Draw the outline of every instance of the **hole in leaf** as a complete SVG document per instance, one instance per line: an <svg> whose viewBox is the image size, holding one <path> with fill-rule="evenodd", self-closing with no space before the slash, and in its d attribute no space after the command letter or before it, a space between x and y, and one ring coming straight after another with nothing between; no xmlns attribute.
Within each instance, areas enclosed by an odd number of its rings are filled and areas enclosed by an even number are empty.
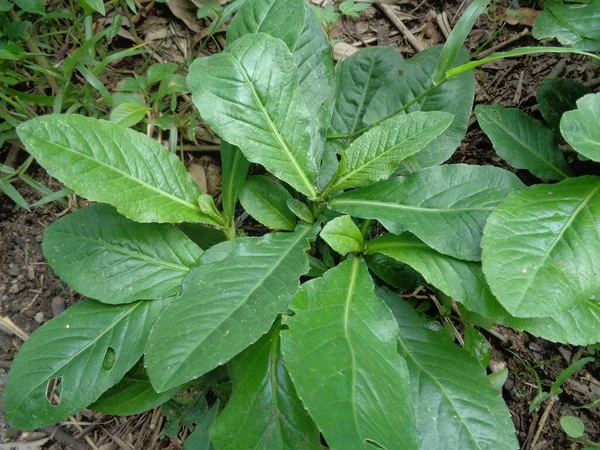
<svg viewBox="0 0 600 450"><path fill-rule="evenodd" d="M404 75L404 71L400 70L399 69L398 74L399 76L403 76Z"/></svg>
<svg viewBox="0 0 600 450"><path fill-rule="evenodd" d="M60 391L59 387L63 381L63 377L56 377L49 380L47 385L46 398L49 403L53 406L56 407L60 405L61 401Z"/></svg>
<svg viewBox="0 0 600 450"><path fill-rule="evenodd" d="M111 370L113 367L115 363L116 359L116 354L115 350L111 347L108 347L105 353L102 363L102 369L106 371Z"/></svg>
<svg viewBox="0 0 600 450"><path fill-rule="evenodd" d="M386 450L386 447L383 446L375 441L374 441L370 439L365 439L366 443L374 447L381 449Z"/></svg>

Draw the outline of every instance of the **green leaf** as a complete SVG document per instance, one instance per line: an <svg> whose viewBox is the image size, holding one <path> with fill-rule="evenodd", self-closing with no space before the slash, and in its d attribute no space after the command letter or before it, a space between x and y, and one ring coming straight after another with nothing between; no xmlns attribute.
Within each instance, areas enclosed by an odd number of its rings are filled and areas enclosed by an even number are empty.
<svg viewBox="0 0 600 450"><path fill-rule="evenodd" d="M201 192L179 159L156 141L145 135L109 122L75 115L49 115L33 119L20 125L17 129L19 136L29 151L50 174L78 194L90 200L113 204L122 215L139 222L200 222L215 224L213 220L202 214L196 202Z"/></svg>
<svg viewBox="0 0 600 450"><path fill-rule="evenodd" d="M209 435L209 430L216 420L221 410L219 398L212 407L199 422L198 422L193 431L184 442L183 450L214 450L214 446Z"/></svg>
<svg viewBox="0 0 600 450"><path fill-rule="evenodd" d="M0 192L4 192L7 196L19 206L25 209L30 210L29 206L26 201L18 191L11 183L11 182L4 179L0 178Z"/></svg>
<svg viewBox="0 0 600 450"><path fill-rule="evenodd" d="M183 223L178 225L178 228L182 231L194 242L202 249L206 250L217 244L227 240L227 238L222 230L221 230L198 224Z"/></svg>
<svg viewBox="0 0 600 450"><path fill-rule="evenodd" d="M589 88L580 83L567 78L553 77L545 80L541 83L537 91L538 107L543 117L552 129L559 130L560 120L565 112L576 109L576 101L583 96L590 92Z"/></svg>
<svg viewBox="0 0 600 450"><path fill-rule="evenodd" d="M107 305L91 300L84 300L35 331L24 344L12 364L7 381L4 399L4 408L8 422L15 428L32 429L57 422L81 410L99 398L103 392L118 382L142 355L150 329L166 305L164 301L143 301L125 305ZM54 406L47 398L47 390L51 381L57 379L62 380L57 389L60 396L60 405ZM106 356L114 355L113 367L106 368Z"/></svg>
<svg viewBox="0 0 600 450"><path fill-rule="evenodd" d="M546 40L556 38L564 45L570 45L581 50L592 51L600 51L600 4L596 1L592 1L586 4L579 2L568 3L556 2L549 2L545 3L543 12L535 21L533 29L533 36L540 40Z"/></svg>
<svg viewBox="0 0 600 450"><path fill-rule="evenodd" d="M371 102L389 74L397 75L397 67L402 64L402 56L396 49L389 47L371 47L360 50L337 64L336 84L336 96L329 130L329 134L352 134L363 127L363 119ZM395 104L395 109L402 105Z"/></svg>
<svg viewBox="0 0 600 450"><path fill-rule="evenodd" d="M483 270L493 292L509 313L517 317L538 317L551 316L566 312L600 291L600 228L600 224L595 219L600 213L600 178L589 176L568 179L553 185L535 185L523 191L511 193L504 202L499 205L489 218L482 238L483 258Z"/></svg>
<svg viewBox="0 0 600 450"><path fill-rule="evenodd" d="M153 330L146 351L145 363L152 383L157 391L164 391L197 377L224 363L257 340L270 328L277 315L285 310L298 286L298 278L310 269L305 252L309 247L308 241L314 237L316 231L315 227L300 226L296 232L268 234L260 238L241 238L218 245L205 254L208 260L201 258L201 264L192 270L185 282L186 287L180 298L163 314Z"/></svg>
<svg viewBox="0 0 600 450"><path fill-rule="evenodd" d="M221 153L222 169L222 181L221 185L223 212L227 222L232 223L238 198L247 176L250 164L241 151L234 146L222 140L220 149Z"/></svg>
<svg viewBox="0 0 600 450"><path fill-rule="evenodd" d="M406 364L396 351L396 344L399 334L398 328L388 308L374 293L374 287L365 263L359 258L353 258L328 271L323 277L303 284L290 305L296 314L284 320L290 329L282 332L282 346L285 362L300 398L323 434L330 448L338 449L379 448L408 450L417 448Z"/></svg>
<svg viewBox="0 0 600 450"><path fill-rule="evenodd" d="M161 405L185 390L186 386L179 386L167 391L163 393L158 393L154 390L140 361L126 374L120 382L105 392L98 400L88 407L88 409L111 415L124 416L140 414Z"/></svg>
<svg viewBox="0 0 600 450"><path fill-rule="evenodd" d="M506 382L509 372L507 367L497 372L488 375L488 379L493 388L500 392L502 392L503 387Z"/></svg>
<svg viewBox="0 0 600 450"><path fill-rule="evenodd" d="M412 269L409 265L402 263L382 254L375 253L365 255L365 260L371 272L388 285L397 289L406 291L415 289L419 286L422 286L425 282L419 273Z"/></svg>
<svg viewBox="0 0 600 450"><path fill-rule="evenodd" d="M410 385L412 396L416 409L416 419L418 434L421 438L420 449L426 450L439 447L443 442L443 448L467 450L494 449L519 449L510 414L499 392L493 388L487 378L485 371L474 357L447 339L441 333L429 330L427 321L405 302L389 291L379 290L380 294L392 311L400 327L399 352L406 359L410 376Z"/></svg>
<svg viewBox="0 0 600 450"><path fill-rule="evenodd" d="M335 71L328 40L319 20L311 8L306 4L305 11L305 26L293 49L293 56L298 70L299 86L311 118L311 153L317 167L320 165L325 147L325 138L331 114L333 81L335 76Z"/></svg>
<svg viewBox="0 0 600 450"><path fill-rule="evenodd" d="M595 161L600 162L600 131L597 126L600 121L600 94L590 94L583 97L577 101L577 110L565 113L561 121L560 126L561 132L566 141L578 152L582 155Z"/></svg>
<svg viewBox="0 0 600 450"><path fill-rule="evenodd" d="M128 128L133 126L140 122L145 116L148 110L146 106L135 103L122 103L112 110L110 116L110 120L115 123L124 127Z"/></svg>
<svg viewBox="0 0 600 450"><path fill-rule="evenodd" d="M414 171L414 167L424 168L438 165L447 160L458 147L465 135L471 114L475 90L475 78L471 71L447 82L417 101L405 110L403 114L419 111L425 112L438 111L446 112L454 115L454 120L445 132L427 146L410 160L411 164L405 164L403 170ZM397 111L405 105L416 100L417 96L433 85L432 76L442 50L442 46L436 46L419 53L398 65L395 70L390 72L377 91L373 96L364 119L365 124L372 123L385 117ZM469 56L466 51L461 50L456 63L467 61Z"/></svg>
<svg viewBox="0 0 600 450"><path fill-rule="evenodd" d="M261 33L241 37L224 52L210 57L197 59L191 66L188 81L195 103L206 121L223 139L240 148L249 161L261 164L270 172L311 198L315 198L317 194L313 184L317 170L309 152L309 131L310 117L298 85L298 74L292 55L283 42L265 34Z"/></svg>
<svg viewBox="0 0 600 450"><path fill-rule="evenodd" d="M247 179L240 193L240 202L244 208L251 216L264 225L275 230L294 230L297 221L296 217L287 205L287 201L292 198L288 191L279 183L267 176L252 176Z"/></svg>
<svg viewBox="0 0 600 450"><path fill-rule="evenodd" d="M149 85L154 83L159 82L172 75L177 71L178 65L174 63L156 63L151 65L147 73L147 84Z"/></svg>
<svg viewBox="0 0 600 450"><path fill-rule="evenodd" d="M488 216L494 209L510 192L524 187L515 175L503 169L487 166L478 166L457 164L434 167L417 172L407 177L396 177L356 190L351 191L334 198L330 203L332 209L357 217L378 220L391 232L398 234L405 230L411 231L435 250L461 259L480 260L480 241L483 228Z"/></svg>
<svg viewBox="0 0 600 450"><path fill-rule="evenodd" d="M45 7L43 2L39 0L14 0L14 3L22 10L26 12L38 14L42 15L46 15ZM99 9L93 8L95 9L103 14L104 14L104 5L102 0L89 0L93 3L96 3Z"/></svg>
<svg viewBox="0 0 600 450"><path fill-rule="evenodd" d="M230 45L243 36L256 33L265 33L275 38L281 39L292 50L304 28L305 6L304 0L287 0L283 1L271 0L253 0L244 2L232 20L227 28L227 44Z"/></svg>
<svg viewBox="0 0 600 450"><path fill-rule="evenodd" d="M208 404L206 400L204 392L200 392L192 396L180 396L176 397L163 406L162 412L168 422L164 426L161 435L167 435L174 439L178 439L178 433L181 425L185 425L190 426L201 421L205 416L208 411Z"/></svg>
<svg viewBox="0 0 600 450"><path fill-rule="evenodd" d="M491 355L491 347L489 343L483 335L478 330L471 326L466 326L464 330L464 349L473 355L485 370L489 364Z"/></svg>
<svg viewBox="0 0 600 450"><path fill-rule="evenodd" d="M230 364L230 374L233 381L233 390L232 395L226 407L211 430L211 436L217 447L225 449L308 449L321 450L319 432L307 413L297 395L284 363L280 349L280 334L281 324L277 320L271 331L234 359Z"/></svg>
<svg viewBox="0 0 600 450"><path fill-rule="evenodd" d="M171 224L140 224L125 218L108 205L97 204L72 213L54 222L46 231L43 243L44 254L53 270L74 289L82 294L110 304L128 303L140 299L161 299L176 295L184 278L202 254L202 250Z"/></svg>
<svg viewBox="0 0 600 450"><path fill-rule="evenodd" d="M495 151L514 168L528 170L540 179L561 180L573 174L557 144L553 132L537 120L516 108L504 108L497 105L478 105L476 109L477 118L482 129L488 136L493 143Z"/></svg>
<svg viewBox="0 0 600 450"><path fill-rule="evenodd" d="M314 223L315 219L309 207L303 202L299 200L293 198L289 198L286 202L286 204L290 211L297 217L303 221L307 223Z"/></svg>
<svg viewBox="0 0 600 450"><path fill-rule="evenodd" d="M584 435L585 431L585 426L583 422L578 417L572 416L564 416L560 418L560 424L562 428L568 436L574 439L580 438Z"/></svg>
<svg viewBox="0 0 600 450"><path fill-rule="evenodd" d="M335 218L326 224L320 234L321 238L334 250L342 255L345 255L351 252L362 252L364 245L364 239L361 232L355 224L350 216L345 215Z"/></svg>
<svg viewBox="0 0 600 450"><path fill-rule="evenodd" d="M83 0L89 7L103 15L107 14L106 13L105 9L104 2L103 0Z"/></svg>
<svg viewBox="0 0 600 450"><path fill-rule="evenodd" d="M449 127L453 120L453 115L441 112L415 112L408 115L402 115L388 119L361 136L342 152L342 158L336 174L333 179L330 191L334 191L365 186L388 177L396 171L401 161L418 152L441 134Z"/></svg>

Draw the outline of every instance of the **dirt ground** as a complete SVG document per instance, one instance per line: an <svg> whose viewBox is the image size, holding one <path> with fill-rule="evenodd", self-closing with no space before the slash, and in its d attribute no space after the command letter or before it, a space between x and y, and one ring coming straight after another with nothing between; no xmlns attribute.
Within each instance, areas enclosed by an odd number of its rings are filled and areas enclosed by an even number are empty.
<svg viewBox="0 0 600 450"><path fill-rule="evenodd" d="M498 326L493 333L485 333L493 348L491 368L508 368L510 373L502 392L511 413L522 449L554 450L584 448L569 440L558 423L563 415L576 415L586 424L586 437L595 442L600 441L600 407L574 409L593 402L600 397L600 361L588 364L565 383L563 392L546 410L548 403L543 403L538 411L530 412L528 407L538 392L535 371L546 391L563 369L576 360L594 354L594 349L555 344ZM9 317L23 332L30 333L82 298L54 274L45 261L40 244L46 227L82 201L74 198L69 206L54 203L27 211L15 205L5 196L0 196L0 316ZM477 85L476 103L497 103L507 107L518 107L539 118L535 93L540 83L550 75L574 78L598 92L600 78L597 66L578 56L548 55L496 62L476 71ZM29 440L45 437L51 432L56 432L43 448L56 450L64 448L89 449L89 440L102 449L132 448L138 450L149 448L181 448L181 440L157 440L163 420L159 409L142 415L126 418L114 418L85 411L74 418L78 426L69 421L58 427L48 427L28 435ZM378 44L398 47L407 58L416 52L403 38L395 26L378 6L371 6L357 19L344 18L331 36L355 48ZM422 44L428 46L444 43L444 35L434 16L445 12L451 26L462 8L461 1L403 0L399 2L400 17ZM501 6L479 20L468 42L469 51L474 51L490 38L493 46L515 39L502 50L509 50L515 46L540 45L524 30L532 28L526 17L521 22L501 27L504 17L502 7L513 6L509 0L495 2ZM510 169L495 152L473 116L467 135L451 162L458 163L495 165ZM22 341L18 336L0 328L0 442L15 441L23 438L22 432L8 428L1 417L2 386L14 356ZM165 4L157 4L138 25L175 24L180 29L186 27L181 20L173 16ZM43 184L56 191L60 186L40 169L33 166L28 173ZM26 185L17 183L16 187L29 202L41 197ZM526 184L537 180L523 171L515 171ZM0 151L0 162L4 161L12 147L8 142ZM528 0L518 3L521 8L535 8L535 1ZM135 58L127 58L133 67L140 63ZM589 171L588 166L575 167L581 173ZM16 160L26 157L21 151ZM188 432L182 428L180 438ZM174 56L174 62L183 62Z"/></svg>

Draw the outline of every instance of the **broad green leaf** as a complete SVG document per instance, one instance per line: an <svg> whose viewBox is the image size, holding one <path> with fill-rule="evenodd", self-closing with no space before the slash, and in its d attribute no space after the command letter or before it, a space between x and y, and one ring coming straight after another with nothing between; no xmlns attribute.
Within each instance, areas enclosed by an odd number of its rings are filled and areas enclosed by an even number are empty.
<svg viewBox="0 0 600 450"><path fill-rule="evenodd" d="M406 291L415 289L425 284L425 282L419 273L406 264L398 261L382 254L375 253L365 255L365 260L371 272L388 285L397 289Z"/></svg>
<svg viewBox="0 0 600 450"><path fill-rule="evenodd" d="M575 439L579 438L583 436L585 432L585 426L582 420L577 417L573 416L564 416L560 418L560 424L562 428L568 436Z"/></svg>
<svg viewBox="0 0 600 450"><path fill-rule="evenodd" d="M568 179L553 185L535 185L523 191L511 193L496 209L488 219L482 241L483 255L483 269L492 291L509 313L517 317L542 317L560 314L568 311L600 290L600 224L596 219L600 213L600 178L589 176Z"/></svg>
<svg viewBox="0 0 600 450"><path fill-rule="evenodd" d="M201 391L191 396L186 396L182 395L174 398L162 407L162 413L167 420L161 432L161 436L166 435L174 439L178 438L179 431L181 426L185 425L189 427L196 423L199 423L206 415L208 411L208 403L205 396L205 392Z"/></svg>
<svg viewBox="0 0 600 450"><path fill-rule="evenodd" d="M193 431L184 442L183 450L214 450L214 446L210 438L209 431L211 427L215 422L221 410L220 401L218 398L214 405L196 425Z"/></svg>
<svg viewBox="0 0 600 450"><path fill-rule="evenodd" d="M552 129L559 130L560 122L562 117L565 112L576 109L576 104L577 100L590 92L589 88L580 83L570 79L557 77L545 79L540 85L537 92L538 106L541 114Z"/></svg>
<svg viewBox="0 0 600 450"><path fill-rule="evenodd" d="M445 83L406 109L403 114L419 111L427 112L440 111L454 115L454 120L445 132L412 158L410 158L410 164L404 164L403 169L412 172L416 169L438 165L447 160L458 147L466 132L472 109L475 90L475 80L472 72L468 72ZM427 89L433 86L433 73L442 50L441 45L426 50L403 62L390 72L373 97L364 118L364 124L372 123L393 113L409 103L415 101L417 96ZM456 61L457 65L468 60L467 51L461 50Z"/></svg>
<svg viewBox="0 0 600 450"><path fill-rule="evenodd" d="M310 118L298 84L298 72L291 53L282 41L261 33L241 37L223 53L196 60L191 66L188 81L195 103L206 121L222 138L241 149L249 161L261 164L270 172L311 198L317 197L313 183L317 170L309 151L310 139Z"/></svg>
<svg viewBox="0 0 600 450"><path fill-rule="evenodd" d="M581 50L592 51L600 51L600 3L594 0L586 4L582 2L565 3L559 2L545 2L544 10L534 23L533 32L534 37L540 40L546 40L556 38L564 45L570 45Z"/></svg>
<svg viewBox="0 0 600 450"><path fill-rule="evenodd" d="M485 337L475 328L471 326L465 326L464 333L464 349L473 355L485 370L489 364L492 350L491 346Z"/></svg>
<svg viewBox="0 0 600 450"><path fill-rule="evenodd" d="M406 450L417 448L406 363L398 354L396 348L399 331L391 313L382 300L377 297L365 263L359 258L353 258L328 271L323 277L304 283L290 304L295 314L284 320L290 329L282 332L282 346L285 362L300 398L332 449L365 449L380 448Z"/></svg>
<svg viewBox="0 0 600 450"><path fill-rule="evenodd" d="M133 126L140 122L145 116L148 109L145 105L141 105L136 103L122 103L112 110L110 116L110 120L115 123L124 127L128 128Z"/></svg>
<svg viewBox="0 0 600 450"><path fill-rule="evenodd" d="M211 436L218 448L227 449L322 449L318 430L308 415L297 395L284 363L280 349L280 334L281 324L277 320L271 331L231 361L229 370L233 383L233 392L226 407L211 430Z"/></svg>
<svg viewBox="0 0 600 450"><path fill-rule="evenodd" d="M361 232L355 224L350 216L345 215L333 219L325 225L320 234L321 238L334 250L342 255L352 252L362 252L364 245L364 239Z"/></svg>
<svg viewBox="0 0 600 450"><path fill-rule="evenodd" d="M104 0L84 0L84 1L89 7L103 15L107 14L106 13L104 2Z"/></svg>
<svg viewBox="0 0 600 450"><path fill-rule="evenodd" d="M149 67L147 74L147 84L149 85L154 83L159 82L172 75L177 71L178 65L174 63L155 63Z"/></svg>
<svg viewBox="0 0 600 450"><path fill-rule="evenodd" d="M264 225L274 230L294 230L297 220L295 214L291 211L287 205L287 201L292 199L291 195L282 185L271 178L266 176L252 176L247 179L240 193L240 202L244 208L251 216Z"/></svg>
<svg viewBox="0 0 600 450"><path fill-rule="evenodd" d="M109 122L75 115L47 115L22 123L17 129L19 136L28 150L51 175L80 195L90 200L112 204L122 215L139 222L199 222L215 224L213 220L201 212L197 202L201 192L179 159L155 140L145 135Z"/></svg>
<svg viewBox="0 0 600 450"><path fill-rule="evenodd" d="M477 119L482 129L491 140L497 153L514 168L528 170L540 179L561 180L573 174L558 146L553 132L537 120L517 108L504 108L497 105L478 105L476 109Z"/></svg>
<svg viewBox="0 0 600 450"><path fill-rule="evenodd" d="M406 360L410 376L410 387L416 411L416 421L421 450L427 450L437 448L466 450L499 449L515 449L519 448L510 414L499 392L492 387L482 366L470 354L447 339L443 335L428 328L428 322L409 305L389 291L379 290L380 294L391 309L400 327L399 352Z"/></svg>
<svg viewBox="0 0 600 450"><path fill-rule="evenodd" d="M104 393L98 400L88 407L89 409L111 415L124 416L139 414L152 409L163 404L186 389L185 385L176 387L163 393L158 393L154 390L140 361L124 376L122 380Z"/></svg>
<svg viewBox="0 0 600 450"><path fill-rule="evenodd" d="M299 86L302 93L311 118L311 153L316 165L320 167L325 145L325 136L327 132L333 99L332 95L335 72L329 42L320 22L311 8L306 4L305 9L305 26L293 49L293 57L298 69L299 81Z"/></svg>
<svg viewBox="0 0 600 450"><path fill-rule="evenodd" d="M336 96L329 130L329 134L349 134L354 133L363 128L363 120L368 108L387 77L391 74L397 76L398 66L402 65L402 56L396 49L389 47L370 47L361 50L340 62L337 66L336 81ZM402 106L397 104L395 108Z"/></svg>
<svg viewBox="0 0 600 450"><path fill-rule="evenodd" d="M307 223L314 223L315 219L311 210L307 204L301 201L294 198L289 198L286 203L290 211L297 217L303 221Z"/></svg>
<svg viewBox="0 0 600 450"><path fill-rule="evenodd" d="M55 272L74 289L82 294L110 304L128 303L140 299L162 299L176 295L184 278L202 254L202 250L181 231L169 224L139 224L123 217L112 206L97 204L72 213L54 222L46 231L43 243L44 255Z"/></svg>
<svg viewBox="0 0 600 450"><path fill-rule="evenodd" d="M7 381L4 399L4 408L8 422L15 428L32 429L57 422L81 410L99 398L103 392L121 380L125 374L141 357L151 328L166 305L165 301L144 301L123 305L107 305L91 300L84 300L35 331L24 344L12 364ZM55 379L61 380L57 389L61 403L55 407L47 398L47 390L50 382Z"/></svg>
<svg viewBox="0 0 600 450"><path fill-rule="evenodd" d="M415 112L410 114L393 117L368 131L353 142L343 151L338 171L332 182L331 192L346 189L365 186L388 177L396 171L401 161L418 152L441 134L449 127L453 120L453 115L441 112Z"/></svg>
<svg viewBox="0 0 600 450"><path fill-rule="evenodd" d="M305 6L304 0L252 0L245 1L230 23L227 29L227 44L230 45L243 36L256 33L265 33L275 38L281 39L292 50L304 28Z"/></svg>
<svg viewBox="0 0 600 450"><path fill-rule="evenodd" d="M379 220L389 231L398 234L407 229L416 235L435 250L461 259L480 260L480 242L482 231L488 216L494 209L511 191L523 189L523 185L514 174L499 168L488 166L477 166L457 164L429 168L413 174L408 177L397 177L342 194L330 201L331 208L356 217Z"/></svg>
<svg viewBox="0 0 600 450"><path fill-rule="evenodd" d="M308 240L313 239L316 232L314 227L300 226L296 232L268 234L260 238L241 238L218 245L205 254L209 260L201 259L201 264L193 269L186 279L184 292L161 317L152 331L146 351L145 362L151 382L157 391L164 391L197 377L226 362L266 333L278 314L285 310L297 289L299 277L309 271L309 266L305 252L309 247Z"/></svg>
<svg viewBox="0 0 600 450"><path fill-rule="evenodd" d="M566 141L578 152L582 155L595 161L600 162L600 130L598 126L600 122L600 94L590 94L585 96L577 101L577 110L568 112L564 114L560 126L561 132Z"/></svg>
<svg viewBox="0 0 600 450"><path fill-rule="evenodd" d="M227 221L231 224L235 214L235 210L239 195L247 176L250 164L241 151L234 146L222 140L220 149L222 165L222 179L221 188L223 209L223 213Z"/></svg>
<svg viewBox="0 0 600 450"><path fill-rule="evenodd" d="M178 228L182 231L195 243L203 250L207 250L217 244L227 240L227 238L222 230L199 224L186 223L178 224Z"/></svg>

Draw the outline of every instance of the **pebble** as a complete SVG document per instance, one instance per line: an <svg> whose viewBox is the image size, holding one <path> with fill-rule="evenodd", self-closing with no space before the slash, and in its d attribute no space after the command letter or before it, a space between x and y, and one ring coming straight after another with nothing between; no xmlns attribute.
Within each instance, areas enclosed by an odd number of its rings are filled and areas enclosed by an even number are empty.
<svg viewBox="0 0 600 450"><path fill-rule="evenodd" d="M20 290L20 288L18 284L16 283L9 288L9 293L12 294L17 294Z"/></svg>
<svg viewBox="0 0 600 450"><path fill-rule="evenodd" d="M59 296L55 296L52 300L51 306L53 312L53 316L56 317L65 311L65 302L63 298Z"/></svg>
<svg viewBox="0 0 600 450"><path fill-rule="evenodd" d="M34 317L34 319L38 324L42 324L44 321L44 316L43 312L37 312Z"/></svg>
<svg viewBox="0 0 600 450"><path fill-rule="evenodd" d="M9 263L8 273L12 276L18 276L20 272L20 268L16 264L12 263L10 265Z"/></svg>
<svg viewBox="0 0 600 450"><path fill-rule="evenodd" d="M528 344L529 349L533 351L534 352L538 352L538 353L542 352L542 347L538 344L534 342L530 341Z"/></svg>

